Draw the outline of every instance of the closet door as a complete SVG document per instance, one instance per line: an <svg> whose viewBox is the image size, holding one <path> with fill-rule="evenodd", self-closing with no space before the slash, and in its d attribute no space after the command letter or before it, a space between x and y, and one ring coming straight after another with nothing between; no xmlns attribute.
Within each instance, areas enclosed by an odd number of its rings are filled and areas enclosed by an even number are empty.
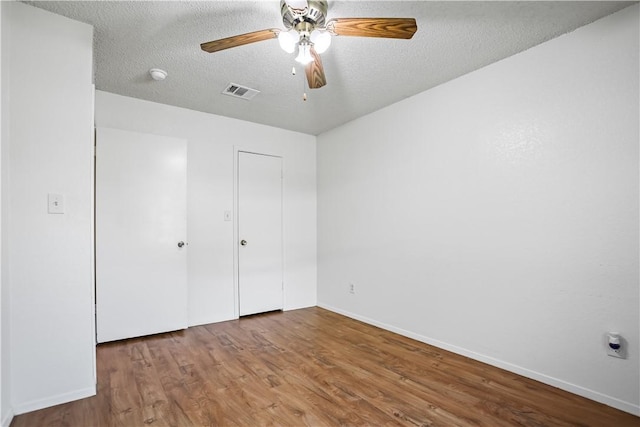
<svg viewBox="0 0 640 427"><path fill-rule="evenodd" d="M238 232L239 236L238 255L239 316L283 309L283 257L282 234L282 158L273 156L243 152L238 152Z"/></svg>
<svg viewBox="0 0 640 427"><path fill-rule="evenodd" d="M186 179L187 149L186 140L98 127L96 137L96 278L97 341L103 342L187 328L186 217Z"/></svg>

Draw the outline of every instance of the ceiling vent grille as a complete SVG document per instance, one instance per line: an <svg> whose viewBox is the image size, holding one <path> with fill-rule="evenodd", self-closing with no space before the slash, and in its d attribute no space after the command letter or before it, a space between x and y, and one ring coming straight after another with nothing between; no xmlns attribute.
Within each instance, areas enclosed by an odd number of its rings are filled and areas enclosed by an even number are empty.
<svg viewBox="0 0 640 427"><path fill-rule="evenodd" d="M230 83L221 93L227 95L246 100L250 100L251 99L260 92L257 90L240 85L234 83Z"/></svg>

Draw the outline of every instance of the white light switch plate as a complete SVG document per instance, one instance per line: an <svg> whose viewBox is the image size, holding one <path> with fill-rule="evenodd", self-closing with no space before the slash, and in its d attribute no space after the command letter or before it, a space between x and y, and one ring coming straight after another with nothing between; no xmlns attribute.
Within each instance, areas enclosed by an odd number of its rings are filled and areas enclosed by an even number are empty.
<svg viewBox="0 0 640 427"><path fill-rule="evenodd" d="M48 193L48 214L64 214L64 196L60 194Z"/></svg>

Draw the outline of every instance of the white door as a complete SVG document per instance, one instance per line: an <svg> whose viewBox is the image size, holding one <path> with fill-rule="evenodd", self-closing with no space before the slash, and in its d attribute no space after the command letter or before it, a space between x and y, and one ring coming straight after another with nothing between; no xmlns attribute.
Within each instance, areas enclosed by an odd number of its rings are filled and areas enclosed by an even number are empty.
<svg viewBox="0 0 640 427"><path fill-rule="evenodd" d="M238 258L239 312L241 316L281 309L283 308L282 217L282 159L278 157L242 152L238 152L238 235L239 239Z"/></svg>
<svg viewBox="0 0 640 427"><path fill-rule="evenodd" d="M96 277L97 341L103 342L187 328L186 245L182 244L186 239L186 140L105 128L98 128L96 137Z"/></svg>

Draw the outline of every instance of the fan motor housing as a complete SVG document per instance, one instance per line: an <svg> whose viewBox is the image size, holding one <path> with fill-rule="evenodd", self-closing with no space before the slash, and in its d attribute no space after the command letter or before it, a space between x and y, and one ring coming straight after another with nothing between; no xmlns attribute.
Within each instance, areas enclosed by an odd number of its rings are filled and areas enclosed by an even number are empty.
<svg viewBox="0 0 640 427"><path fill-rule="evenodd" d="M289 30L295 28L299 28L301 23L306 23L305 27L311 27L312 29L316 27L324 27L325 23L328 6L326 0L307 0L308 7L300 10L291 8L287 3L286 0L281 0L281 11L284 26Z"/></svg>

